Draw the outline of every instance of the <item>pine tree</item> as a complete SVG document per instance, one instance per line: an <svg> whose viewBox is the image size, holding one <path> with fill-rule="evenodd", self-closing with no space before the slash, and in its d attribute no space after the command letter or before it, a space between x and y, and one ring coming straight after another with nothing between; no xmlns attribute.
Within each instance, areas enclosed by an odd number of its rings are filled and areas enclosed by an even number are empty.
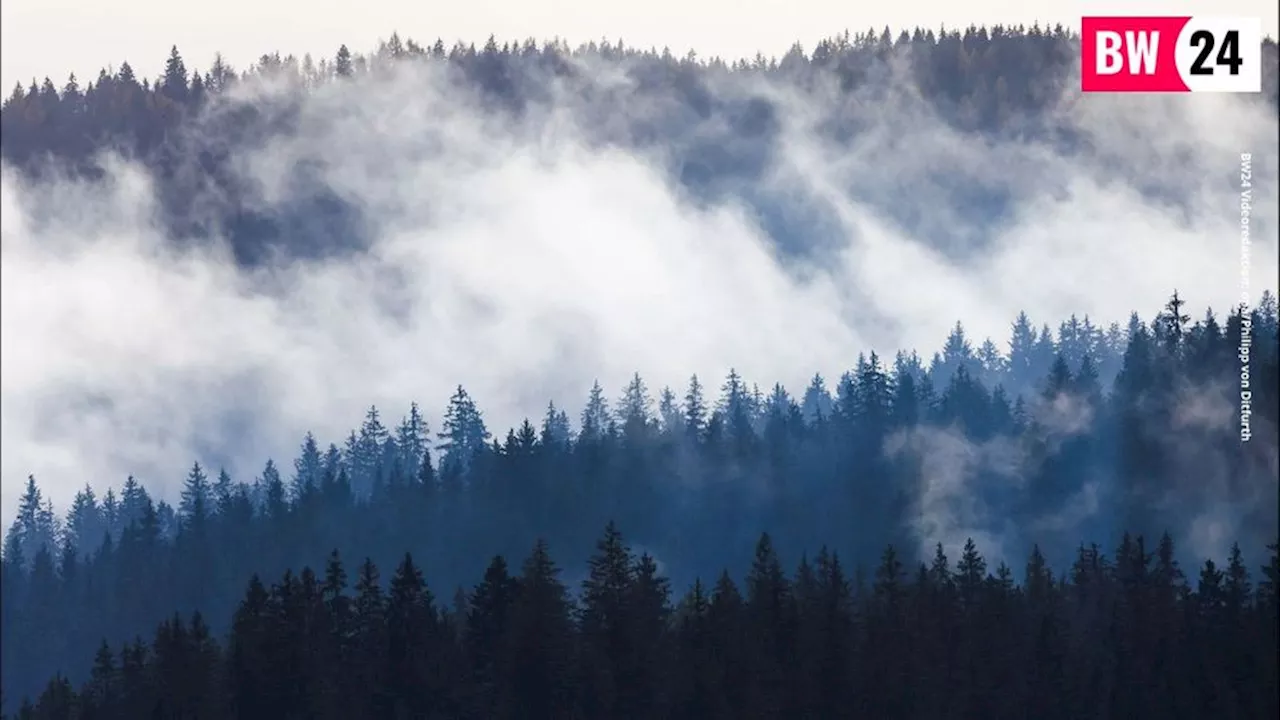
<svg viewBox="0 0 1280 720"><path fill-rule="evenodd" d="M269 644L268 593L256 574L250 580L243 602L237 610L232 625L228 671L232 689L231 705L241 715L272 708L271 687L271 678L268 672L269 663L268 648Z"/></svg>
<svg viewBox="0 0 1280 720"><path fill-rule="evenodd" d="M386 642L388 663L386 680L390 717L427 717L448 709L447 694L450 690L438 665L445 643L433 597L411 556L406 553L391 579L386 605Z"/></svg>
<svg viewBox="0 0 1280 720"><path fill-rule="evenodd" d="M386 660L388 653L387 620L387 601L380 584L379 571L370 558L366 558L360 569L355 588L352 647L352 685L359 689L353 698L354 709L360 715L387 716L390 700L387 696L384 688L386 681Z"/></svg>
<svg viewBox="0 0 1280 720"><path fill-rule="evenodd" d="M87 556L97 549L108 529L92 488L87 483L84 488L76 494L66 520L66 541L78 548L82 554Z"/></svg>
<svg viewBox="0 0 1280 720"><path fill-rule="evenodd" d="M309 431L304 438L300 451L300 455L294 462L294 476L291 484L290 495L295 501L309 496L313 491L318 490L324 475L324 464L316 439Z"/></svg>
<svg viewBox="0 0 1280 720"><path fill-rule="evenodd" d="M507 708L509 718L519 717L531 720L550 720L574 715L579 704L574 687L572 630L567 589L558 578L560 571L551 560L546 543L539 539L528 559L524 560L511 622L511 656L514 660L511 675L511 695L521 700L517 708Z"/></svg>
<svg viewBox="0 0 1280 720"><path fill-rule="evenodd" d="M651 402L647 388L637 372L629 382L620 401L618 411L618 421L623 430L624 436L631 438L640 437L649 425L652 413Z"/></svg>
<svg viewBox="0 0 1280 720"><path fill-rule="evenodd" d="M746 603L754 641L751 656L752 673L750 703L761 717L780 717L787 715L796 659L793 637L796 622L793 589L782 568L769 535L765 532L757 542L754 559L746 580Z"/></svg>
<svg viewBox="0 0 1280 720"><path fill-rule="evenodd" d="M473 711L488 717L502 717L514 711L516 700L510 693L509 678L512 660L507 651L507 644L510 640L509 627L519 585L518 581L509 574L506 562L501 556L494 556L486 570L482 582L476 586L469 598L465 627L465 640L471 677Z"/></svg>
<svg viewBox="0 0 1280 720"><path fill-rule="evenodd" d="M955 576L955 583L963 605L967 610L975 607L980 597L987 574L986 562L978 551L972 539L968 537L964 545L961 558L957 565Z"/></svg>
<svg viewBox="0 0 1280 720"><path fill-rule="evenodd" d="M696 440L701 438L705 430L707 419L707 407L702 386L696 374L691 376L684 400L684 427L688 436Z"/></svg>
<svg viewBox="0 0 1280 720"><path fill-rule="evenodd" d="M668 621L671 613L669 580L659 573L656 561L647 553L642 553L635 560L631 573L632 580L626 596L627 630L631 637L631 653L626 662L627 669L620 699L627 717L662 717L666 715L668 678L664 670L670 666L671 658L667 635Z"/></svg>
<svg viewBox="0 0 1280 720"><path fill-rule="evenodd" d="M165 66L163 79L160 88L161 93L175 102L181 104L186 103L189 95L188 76L187 69L177 47L173 46Z"/></svg>
<svg viewBox="0 0 1280 720"><path fill-rule="evenodd" d="M541 443L545 446L561 449L567 449L571 440L571 430L567 414L555 406L554 402L549 402L542 424L540 438Z"/></svg>
<svg viewBox="0 0 1280 720"><path fill-rule="evenodd" d="M579 436L580 440L590 442L599 442L610 432L611 422L608 404L600 384L597 380L593 385L581 417L581 430Z"/></svg>
<svg viewBox="0 0 1280 720"><path fill-rule="evenodd" d="M184 522L192 527L201 528L207 522L211 509L211 491L206 475L198 462L193 464L184 482L179 510Z"/></svg>
<svg viewBox="0 0 1280 720"><path fill-rule="evenodd" d="M673 391L668 387L663 387L660 393L657 413L662 431L669 436L679 436L684 430L684 416Z"/></svg>
<svg viewBox="0 0 1280 720"><path fill-rule="evenodd" d="M580 624L583 635L583 659L584 696L588 713L613 715L624 711L626 698L620 696L620 685L626 682L625 673L630 669L628 661L634 639L629 626L630 614L629 600L633 575L633 557L616 526L610 521L596 546L596 553L588 562L588 577L582 582Z"/></svg>
<svg viewBox="0 0 1280 720"><path fill-rule="evenodd" d="M443 442L438 447L441 453L441 468L450 472L464 474L469 470L473 457L485 448L487 442L491 436L485 426L480 412L474 402L462 387L458 386L450 401L446 411L441 432L438 436Z"/></svg>
<svg viewBox="0 0 1280 720"><path fill-rule="evenodd" d="M335 73L339 78L345 78L353 76L353 60L352 55L345 44L341 45L336 54L334 67Z"/></svg>
<svg viewBox="0 0 1280 720"><path fill-rule="evenodd" d="M1157 320L1160 331L1160 340L1167 350L1172 354L1177 352L1185 335L1186 325L1191 318L1182 312L1186 302L1180 298L1176 289Z"/></svg>

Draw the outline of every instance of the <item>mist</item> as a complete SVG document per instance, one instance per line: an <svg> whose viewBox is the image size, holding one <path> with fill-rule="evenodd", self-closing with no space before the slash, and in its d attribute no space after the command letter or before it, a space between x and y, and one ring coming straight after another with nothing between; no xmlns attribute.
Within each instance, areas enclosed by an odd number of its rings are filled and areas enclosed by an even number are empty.
<svg viewBox="0 0 1280 720"><path fill-rule="evenodd" d="M1239 166L1241 152L1252 152L1254 197L1251 293L1276 288L1276 116L1254 97L1080 97L1076 79L1064 77L1052 120L1070 131L1071 143L1017 132L982 136L957 130L924 101L900 67L858 92L791 86L759 76L712 75L706 92L764 102L774 125L758 149L743 149L723 118L706 117L696 127L699 142L751 155L754 183L712 182L696 193L680 177L682 147L628 137L637 125L661 123L658 111L624 102L632 79L607 64L577 61L601 97L592 103L550 83L543 99L516 114L496 110L431 64L405 63L369 79L306 91L264 79L241 82L188 131L198 144L202 125L221 123L245 106L291 108L283 128L232 159L236 174L256 190L251 199L200 196L198 203L289 207L321 188L360 210L359 246L348 252L239 264L228 241L187 242L159 217L161 187L142 165L121 154L101 156L101 179L24 175L5 166L0 184L0 428L3 522L9 524L28 473L60 509L88 482L101 490L133 474L160 498L172 501L192 460L250 478L269 456L285 462L308 430L325 442L339 442L372 404L396 418L417 400L434 424L455 386L465 386L496 433L543 412L549 399L576 414L595 379L614 397L637 371L651 388L682 389L692 373L715 385L730 367L764 388L779 380L795 394L815 372L837 378L863 351L932 353L958 319L972 339L991 337L1003 350L1017 312L1054 324L1074 313L1104 325L1161 307L1174 287L1195 307L1228 310L1240 297ZM989 508L952 505L963 481L937 472L915 503L922 539L954 545ZM1195 399L1181 417L1235 418ZM1223 533L1207 511L1194 530L1208 545ZM981 464L992 457L941 439L942 447ZM1098 506L1095 484L1063 513ZM831 123L858 127L851 139L833 137ZM1001 539L972 535L998 558ZM954 508L945 526L936 523L940 506Z"/></svg>

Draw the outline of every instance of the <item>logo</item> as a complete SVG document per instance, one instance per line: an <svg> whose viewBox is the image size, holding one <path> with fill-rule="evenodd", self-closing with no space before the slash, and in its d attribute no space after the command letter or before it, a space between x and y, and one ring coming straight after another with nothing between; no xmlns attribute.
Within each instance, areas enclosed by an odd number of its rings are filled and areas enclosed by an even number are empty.
<svg viewBox="0 0 1280 720"><path fill-rule="evenodd" d="M1261 21L1255 18L1095 16L1082 18L1081 43L1081 79L1083 92L1261 92Z"/></svg>

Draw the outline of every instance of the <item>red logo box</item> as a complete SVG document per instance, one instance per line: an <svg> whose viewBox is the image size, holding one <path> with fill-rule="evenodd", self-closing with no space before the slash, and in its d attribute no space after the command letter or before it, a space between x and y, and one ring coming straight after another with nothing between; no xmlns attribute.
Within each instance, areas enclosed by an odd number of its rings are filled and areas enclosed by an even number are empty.
<svg viewBox="0 0 1280 720"><path fill-rule="evenodd" d="M1083 17L1081 34L1081 89L1086 92L1190 92L1189 88L1180 75L1176 59L1178 38L1191 17Z"/></svg>

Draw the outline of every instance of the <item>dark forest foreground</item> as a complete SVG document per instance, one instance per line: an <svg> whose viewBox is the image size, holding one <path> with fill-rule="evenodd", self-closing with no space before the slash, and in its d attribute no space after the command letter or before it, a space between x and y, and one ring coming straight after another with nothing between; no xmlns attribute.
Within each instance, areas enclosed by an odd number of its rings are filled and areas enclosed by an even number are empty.
<svg viewBox="0 0 1280 720"><path fill-rule="evenodd" d="M432 593L408 553L383 588L376 565L366 559L354 573L354 592L337 550L319 576L309 568L286 574L268 588L254 575L233 618L228 639L219 642L199 614L162 622L151 641L99 648L89 680L77 690L64 678L54 679L34 705L24 705L17 718L630 718L973 718L1259 719L1276 717L1277 561L1275 547L1256 587L1235 548L1224 568L1208 560L1188 583L1166 536L1153 548L1127 535L1111 560L1094 547L1082 547L1068 574L1055 578L1035 548L1019 585L1005 564L992 571L971 543L953 565L940 548L931 564L907 568L891 547L866 583L849 578L837 555L823 549L787 574L766 534L759 539L749 573L738 583L725 573L713 583L698 582L673 605L668 584L650 555L632 553L612 524L600 538L581 587L566 587L545 543L539 542L517 570L495 556L475 589L448 602Z"/></svg>

